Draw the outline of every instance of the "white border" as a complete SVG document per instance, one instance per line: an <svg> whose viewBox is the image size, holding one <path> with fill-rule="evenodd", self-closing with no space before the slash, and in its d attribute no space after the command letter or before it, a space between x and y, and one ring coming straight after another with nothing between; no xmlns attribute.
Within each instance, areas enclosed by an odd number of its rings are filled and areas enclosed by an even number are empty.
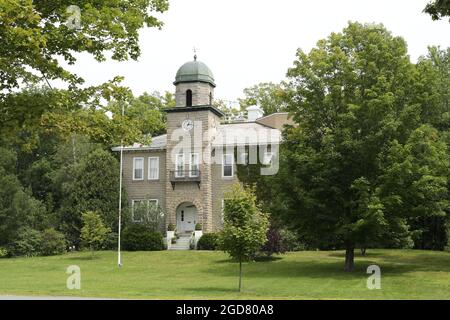
<svg viewBox="0 0 450 320"><path fill-rule="evenodd" d="M132 178L133 176L133 181L142 181L144 180L145 172L145 158L143 157L133 157L133 171ZM142 160L142 178L138 179L136 179L135 174L135 169L136 160Z"/></svg>
<svg viewBox="0 0 450 320"><path fill-rule="evenodd" d="M234 154L227 153L229 154L223 154L222 157L222 178L227 178L229 179L234 177ZM225 157L227 156L231 156L231 176L226 176L224 175L225 161Z"/></svg>
<svg viewBox="0 0 450 320"><path fill-rule="evenodd" d="M148 157L148 180L159 180L160 164L160 158L158 157ZM150 165L151 163L151 159L157 159L157 174L156 178L152 178L150 177L151 171Z"/></svg>

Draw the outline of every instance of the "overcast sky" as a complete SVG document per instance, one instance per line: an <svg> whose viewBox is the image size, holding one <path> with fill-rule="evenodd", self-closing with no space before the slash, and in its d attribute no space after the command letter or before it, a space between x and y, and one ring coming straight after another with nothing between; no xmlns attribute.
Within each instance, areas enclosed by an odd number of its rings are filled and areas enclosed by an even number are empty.
<svg viewBox="0 0 450 320"><path fill-rule="evenodd" d="M89 85L101 84L119 74L125 77L124 84L130 87L136 95L146 92L161 91L174 91L173 82L177 69L185 62L193 59L193 46L197 48L198 59L206 63L213 71L217 85L216 98L233 101L242 96L242 89L261 82L278 82L285 78L286 71L293 63L297 47L309 51L319 39L325 38L332 32L341 31L350 21L383 23L394 34L405 38L409 46L409 52L413 62L421 55L426 54L428 45L439 45L443 47L450 47L450 23L446 21L434 22L427 14L421 13L428 0L248 0L170 0L170 10L160 16L165 24L162 30L153 29L145 29L141 31L140 43L142 54L138 61L122 62L109 61L98 63L88 55L80 55L76 66L69 68L84 77Z"/></svg>

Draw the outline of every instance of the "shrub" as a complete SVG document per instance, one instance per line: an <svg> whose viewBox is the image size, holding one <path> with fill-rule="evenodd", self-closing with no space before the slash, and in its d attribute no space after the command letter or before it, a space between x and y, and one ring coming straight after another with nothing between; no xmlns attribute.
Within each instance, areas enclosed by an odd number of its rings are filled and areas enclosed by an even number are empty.
<svg viewBox="0 0 450 320"><path fill-rule="evenodd" d="M83 226L81 230L81 239L82 243L85 247L90 249L92 253L103 245L108 235L111 231L111 229L104 226L103 222L99 214L93 211L89 211L82 214Z"/></svg>
<svg viewBox="0 0 450 320"><path fill-rule="evenodd" d="M118 240L118 233L116 232L110 232L107 236L107 237L102 247L105 250L117 250Z"/></svg>
<svg viewBox="0 0 450 320"><path fill-rule="evenodd" d="M20 229L16 238L13 242L11 246L9 251L12 256L25 256L29 257L38 256L41 252L42 235L39 231L26 227L21 229Z"/></svg>
<svg viewBox="0 0 450 320"><path fill-rule="evenodd" d="M202 224L198 223L195 225L195 230L197 231L201 231L202 229Z"/></svg>
<svg viewBox="0 0 450 320"><path fill-rule="evenodd" d="M199 240L197 244L197 250L218 250L219 248L219 233L207 233L202 236Z"/></svg>
<svg viewBox="0 0 450 320"><path fill-rule="evenodd" d="M8 256L8 252L6 248L0 247L0 258L4 258Z"/></svg>
<svg viewBox="0 0 450 320"><path fill-rule="evenodd" d="M57 255L62 254L66 252L67 243L65 238L63 234L59 232L52 228L46 230L42 233L41 254L47 256Z"/></svg>
<svg viewBox="0 0 450 320"><path fill-rule="evenodd" d="M123 246L124 250L133 251L159 251L164 249L163 237L161 233L157 231L153 231L147 226L139 224L131 224L124 229L123 236Z"/></svg>
<svg viewBox="0 0 450 320"><path fill-rule="evenodd" d="M274 254L278 254L285 253L286 251L286 247L284 243L279 229L271 223L269 228L266 233L267 239L266 243L262 246L261 251L268 256L270 256Z"/></svg>
<svg viewBox="0 0 450 320"><path fill-rule="evenodd" d="M307 246L299 240L297 234L289 230L285 229L281 229L280 231L280 235L284 246L285 246L286 251L302 251L307 250Z"/></svg>
<svg viewBox="0 0 450 320"><path fill-rule="evenodd" d="M175 225L171 223L170 222L167 228L167 231L175 231Z"/></svg>

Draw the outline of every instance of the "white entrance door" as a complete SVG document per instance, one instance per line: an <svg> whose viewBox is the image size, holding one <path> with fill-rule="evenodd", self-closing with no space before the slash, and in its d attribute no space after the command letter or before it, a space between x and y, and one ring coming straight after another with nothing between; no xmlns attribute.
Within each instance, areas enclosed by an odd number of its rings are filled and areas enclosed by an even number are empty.
<svg viewBox="0 0 450 320"><path fill-rule="evenodd" d="M185 206L187 207L182 207L179 209L177 225L177 230L180 232L194 231L196 222L195 220L196 218L196 210L195 206Z"/></svg>

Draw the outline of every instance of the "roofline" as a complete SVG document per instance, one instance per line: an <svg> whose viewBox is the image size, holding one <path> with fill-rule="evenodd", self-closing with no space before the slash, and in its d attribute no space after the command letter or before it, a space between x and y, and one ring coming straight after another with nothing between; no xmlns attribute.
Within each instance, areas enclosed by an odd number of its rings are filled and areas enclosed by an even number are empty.
<svg viewBox="0 0 450 320"><path fill-rule="evenodd" d="M221 123L220 126L222 126L232 124L244 124L253 123L264 127L269 129L276 130L280 131L281 133L281 130L272 127L262 123L259 123L258 120L263 118L259 118L254 121L247 121L239 122Z"/></svg>
<svg viewBox="0 0 450 320"><path fill-rule="evenodd" d="M165 151L166 149L166 147L122 147L114 147L110 149L114 152L120 152L121 150L126 151Z"/></svg>
<svg viewBox="0 0 450 320"><path fill-rule="evenodd" d="M205 83L209 84L215 88L216 86L215 82L213 81L203 80L199 79L197 80L177 80L173 82L173 85L178 85L180 83L194 83L198 82Z"/></svg>
<svg viewBox="0 0 450 320"><path fill-rule="evenodd" d="M211 105L197 105L199 106L185 107L176 107L164 109L163 111L168 113L175 112L192 112L209 110L210 111L221 117L222 117L226 115L221 111L215 107Z"/></svg>
<svg viewBox="0 0 450 320"><path fill-rule="evenodd" d="M289 115L289 112L276 112L274 113L273 113L269 115L264 116L260 118L256 119L256 121L267 118L268 117L270 117L274 115L281 114L285 114Z"/></svg>

